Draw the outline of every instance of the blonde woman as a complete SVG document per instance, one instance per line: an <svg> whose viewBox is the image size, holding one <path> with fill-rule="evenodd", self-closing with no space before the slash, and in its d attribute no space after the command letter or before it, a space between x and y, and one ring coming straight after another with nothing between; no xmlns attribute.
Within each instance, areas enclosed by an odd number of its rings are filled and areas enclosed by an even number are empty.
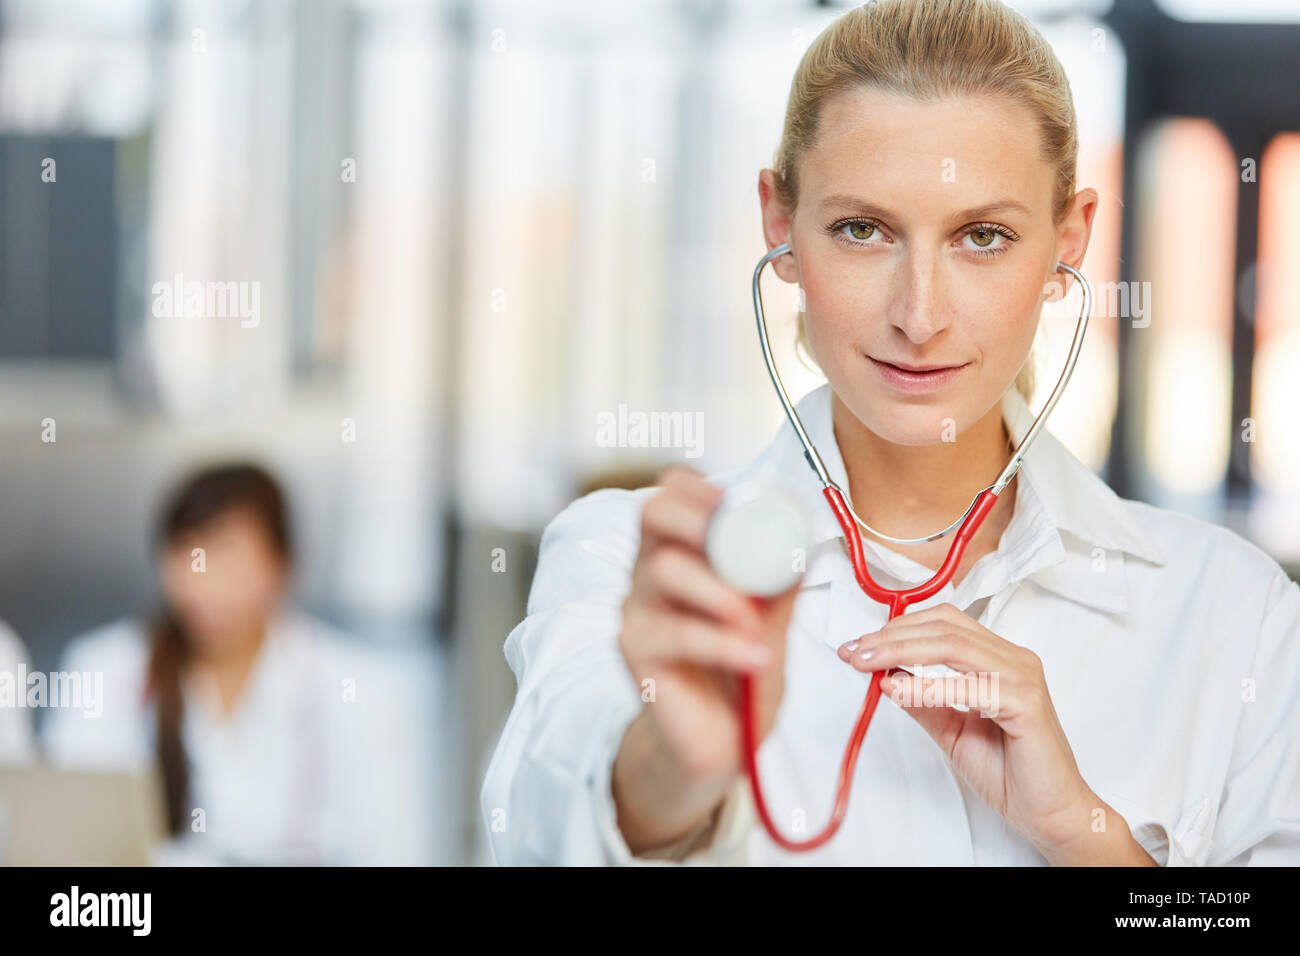
<svg viewBox="0 0 1300 956"><path fill-rule="evenodd" d="M682 467L668 470L657 488L592 493L570 505L546 530L527 614L504 648L520 688L483 786L482 807L497 862L508 863L688 862L991 865L1195 865L1300 863L1300 589L1269 556L1224 528L1119 497L1044 431L942 591L895 621L857 589L836 523L786 426L752 465L708 480ZM1066 74L1040 33L997 0L881 0L847 12L815 39L796 70L775 165L757 181L767 248L792 247L772 264L780 277L803 288L805 345L829 380L797 407L830 472L871 526L897 538L922 537L950 524L999 472L1031 422L1029 353L1043 302L1066 294L1056 263L1081 267L1098 201L1094 189L1076 189L1077 126ZM817 525L801 584L758 611L713 572L702 553L706 528L726 486L772 480L801 493ZM742 766L735 675L754 674L761 711L758 765L773 818L792 839L814 835L829 816L842 753L872 672L890 673L857 765L848 813L834 839L808 854L781 850L758 825ZM994 713L919 704L904 664L997 675L999 699ZM878 582L897 589L928 581L945 557L951 537L903 547L864 533L866 560ZM945 418L957 441L942 440Z"/></svg>

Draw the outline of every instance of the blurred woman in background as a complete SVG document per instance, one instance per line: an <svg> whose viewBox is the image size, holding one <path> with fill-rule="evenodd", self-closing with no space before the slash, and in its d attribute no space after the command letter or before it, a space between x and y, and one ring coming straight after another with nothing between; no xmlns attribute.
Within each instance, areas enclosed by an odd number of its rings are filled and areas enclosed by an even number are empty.
<svg viewBox="0 0 1300 956"><path fill-rule="evenodd" d="M402 731L388 724L396 711L375 695L362 651L286 602L294 555L285 498L274 480L256 465L236 464L204 471L187 480L169 501L161 521L159 566L163 606L148 624L130 620L114 623L72 642L62 670L104 673L103 716L91 720L72 710L52 711L42 735L51 761L65 767L143 769L155 764L161 771L170 841L160 849L159 862L288 864L409 862L414 848L403 849L403 833L395 829L400 786L392 784L392 747ZM370 707L358 706L357 683L368 683Z"/></svg>

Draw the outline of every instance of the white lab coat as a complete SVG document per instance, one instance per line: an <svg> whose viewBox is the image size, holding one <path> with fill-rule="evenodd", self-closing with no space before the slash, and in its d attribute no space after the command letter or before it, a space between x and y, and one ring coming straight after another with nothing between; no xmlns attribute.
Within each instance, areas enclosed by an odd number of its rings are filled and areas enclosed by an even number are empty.
<svg viewBox="0 0 1300 956"><path fill-rule="evenodd" d="M190 807L198 810L182 835L155 848L154 861L165 864L407 864L427 862L426 805L411 773L412 755L406 748L419 729L410 724L410 694L395 685L373 654L306 614L288 610L274 619L246 685L228 718L220 716L213 689L191 679L183 685L184 711L182 737L190 767ZM155 707L143 700L149 645L142 624L126 619L98 629L72 642L59 669L103 675L102 716L91 718L74 709L51 710L40 733L49 762L68 768L141 770L155 765Z"/></svg>
<svg viewBox="0 0 1300 956"><path fill-rule="evenodd" d="M1125 818L1136 840L1162 865L1300 864L1300 589L1269 555L1226 528L1117 496L1046 430L1032 446L1018 476L1014 515L996 550L917 609L950 602L1002 637L1031 649L1041 658L1054 704L1086 783ZM595 491L566 507L545 530L526 617L505 640L505 655L519 688L481 789L481 808L495 860L504 864L626 864L636 862L617 828L610 790L611 766L626 728L644 705L617 647L621 611L638 547L640 510L653 489ZM777 824L794 837L796 812L806 815L805 838L820 830L828 817L842 753L870 679L837 658L838 645L884 625L888 612L860 591L841 543L842 534L789 424L754 463L713 479L723 487L750 479L779 480L802 497L814 521L814 543L789 628L784 702L757 759L769 806ZM860 752L847 817L835 838L816 851L794 855L775 847L757 822L745 779L732 786L710 845L691 848L687 862L779 864L1045 865L1046 859L957 778L940 749L912 717L886 698L879 705ZM822 385L799 402L799 412L835 482L848 485L831 425L829 385ZM891 588L919 584L934 572L868 539L863 546L874 577ZM1014 389L1003 398L1003 414L1017 443L1034 417ZM679 847L658 855L681 859Z"/></svg>
<svg viewBox="0 0 1300 956"><path fill-rule="evenodd" d="M0 701L0 764L24 764L34 759L35 747L30 708L22 705L27 697L26 675L30 668L25 649L17 634L4 622L0 620L0 679L7 682L13 695L13 706L7 706L7 701Z"/></svg>

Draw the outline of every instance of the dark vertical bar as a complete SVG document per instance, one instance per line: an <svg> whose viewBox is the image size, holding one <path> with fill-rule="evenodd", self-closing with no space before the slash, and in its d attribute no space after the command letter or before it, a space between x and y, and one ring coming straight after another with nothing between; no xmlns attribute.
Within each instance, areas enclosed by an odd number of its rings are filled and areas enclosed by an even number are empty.
<svg viewBox="0 0 1300 956"><path fill-rule="evenodd" d="M448 300L443 316L446 328L439 372L440 388L435 400L441 411L436 447L441 449L440 463L444 491L438 524L444 545L444 574L434 623L443 645L451 646L460 617L456 598L460 585L459 559L464 537L456 485L460 443L460 404L462 393L463 324L469 308L465 280L467 250L460 237L446 246L446 262L431 265L444 271L447 278ZM470 141L471 47L475 22L470 4L462 2L447 6L448 34L454 38L452 80L455 87L448 99L452 112L449 118L446 147L449 151L447 182L464 185L468 178L468 150ZM457 238L464 235L463 225L469 215L465 188L451 189L447 221L458 225L452 232Z"/></svg>
<svg viewBox="0 0 1300 956"><path fill-rule="evenodd" d="M1239 176L1233 295L1232 356L1232 417L1229 423L1229 466L1224 490L1226 503L1231 506L1247 503L1252 493L1250 443L1242 440L1243 420L1250 417L1255 343L1256 279L1255 265L1258 255L1259 207L1259 182L1243 182ZM1238 164L1244 157L1252 157L1258 163L1266 144L1254 130L1245 135L1233 138L1234 146L1238 146Z"/></svg>
<svg viewBox="0 0 1300 956"><path fill-rule="evenodd" d="M1156 53L1147 41L1149 34L1140 24L1140 7L1117 4L1106 19L1114 34L1122 39L1126 51L1125 104L1124 118L1120 258L1120 282L1129 283L1139 279L1134 273L1136 234L1135 212L1140 206L1137 196L1140 140L1154 111L1150 71L1137 65L1148 63ZM1134 381L1138 371L1133 353L1133 329L1129 316L1117 316L1117 403L1105 472L1106 481L1119 496L1129 498L1138 497L1138 484L1131 448L1140 412Z"/></svg>

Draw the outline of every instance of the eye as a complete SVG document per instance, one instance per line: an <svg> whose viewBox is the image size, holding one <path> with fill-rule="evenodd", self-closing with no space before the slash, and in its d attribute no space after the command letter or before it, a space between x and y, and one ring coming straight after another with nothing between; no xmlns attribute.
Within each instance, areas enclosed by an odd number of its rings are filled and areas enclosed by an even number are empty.
<svg viewBox="0 0 1300 956"><path fill-rule="evenodd" d="M1019 236L1005 227L989 223L981 223L969 227L962 237L969 240L972 244L964 247L968 251L981 256L996 255L1006 251L1012 243L1018 240Z"/></svg>
<svg viewBox="0 0 1300 956"><path fill-rule="evenodd" d="M876 221L868 219L850 219L837 221L828 226L827 230L835 240L849 246L857 246L873 244L873 240L883 239L883 233Z"/></svg>

